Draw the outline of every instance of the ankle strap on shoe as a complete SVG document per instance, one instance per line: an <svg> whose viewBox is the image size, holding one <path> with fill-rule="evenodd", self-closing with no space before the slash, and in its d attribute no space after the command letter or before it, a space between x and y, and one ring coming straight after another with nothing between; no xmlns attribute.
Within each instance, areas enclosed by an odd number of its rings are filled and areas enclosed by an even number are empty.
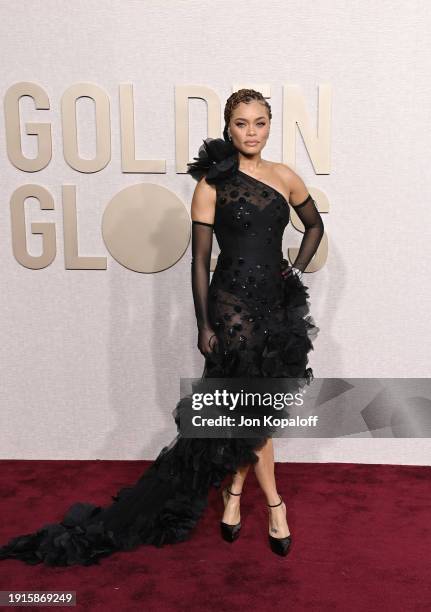
<svg viewBox="0 0 431 612"><path fill-rule="evenodd" d="M283 501L280 495L279 494L280 500L280 502L274 505L271 505L267 504L268 507L276 507L280 506L283 502Z"/></svg>
<svg viewBox="0 0 431 612"><path fill-rule="evenodd" d="M241 495L242 492L238 493L235 493L231 492L229 488L227 487L226 489L230 495L234 495L237 496Z"/></svg>

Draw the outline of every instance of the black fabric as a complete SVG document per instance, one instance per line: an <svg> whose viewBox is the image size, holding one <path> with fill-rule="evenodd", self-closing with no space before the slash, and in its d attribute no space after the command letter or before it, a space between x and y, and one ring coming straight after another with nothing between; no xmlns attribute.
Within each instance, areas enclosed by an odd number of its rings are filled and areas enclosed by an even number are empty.
<svg viewBox="0 0 431 612"><path fill-rule="evenodd" d="M312 340L319 330L309 313L307 287L293 273L282 276L281 272L290 266L283 257L281 248L283 233L290 217L289 204L279 192L258 180L241 172L232 161L231 151L219 143L226 156L226 165L219 157L203 160L213 168L211 180L215 180L217 194L214 224L192 223L193 241L192 283L198 329L208 329L216 336L200 339L205 346L205 366L202 378L221 377L300 377L303 385L310 383L314 375L308 364L308 354L313 348ZM194 439L182 437L179 432L171 443L162 449L154 462L133 485L121 488L107 507L101 507L89 502L77 502L70 507L61 522L42 526L38 531L14 537L0 549L0 559L15 558L30 564L43 563L47 565L91 565L118 550L130 550L143 544L161 546L188 539L207 504L210 487L219 487L224 478L242 466L258 462L257 452L265 443L267 438ZM297 211L306 227L305 243L298 256L298 265L304 269L318 245L319 224L312 202L305 202ZM216 268L209 284L209 264L214 232L220 249ZM185 396L172 411L178 430L182 412L189 406L190 398ZM209 146L209 153L216 151Z"/></svg>
<svg viewBox="0 0 431 612"><path fill-rule="evenodd" d="M206 355L209 351L213 349L217 340L209 318L208 305L208 292L210 273L210 268L213 239L213 225L204 222L196 221L192 221L192 246L191 279L192 289L195 308L196 319L198 328L198 347L202 354Z"/></svg>
<svg viewBox="0 0 431 612"><path fill-rule="evenodd" d="M316 251L321 241L324 231L324 225L322 219L310 194L308 194L307 198L301 203L297 205L292 205L299 218L303 224L305 229L302 241L296 258L292 266L304 272Z"/></svg>
<svg viewBox="0 0 431 612"><path fill-rule="evenodd" d="M232 176L237 171L239 166L238 151L230 141L226 141L221 138L205 138L198 152L198 157L193 157L194 161L188 164L188 173L198 181L204 176L208 184L216 184L225 179Z"/></svg>

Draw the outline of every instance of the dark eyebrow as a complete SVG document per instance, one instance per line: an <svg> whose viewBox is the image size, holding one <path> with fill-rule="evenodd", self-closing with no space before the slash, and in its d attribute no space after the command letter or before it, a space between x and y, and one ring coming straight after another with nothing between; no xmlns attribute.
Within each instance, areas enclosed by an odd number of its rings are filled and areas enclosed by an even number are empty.
<svg viewBox="0 0 431 612"><path fill-rule="evenodd" d="M238 118L235 118L235 120L239 120L248 121L245 119L240 117L236 117ZM260 116L262 117L258 117L256 120L262 119L266 119L266 117L264 116Z"/></svg>

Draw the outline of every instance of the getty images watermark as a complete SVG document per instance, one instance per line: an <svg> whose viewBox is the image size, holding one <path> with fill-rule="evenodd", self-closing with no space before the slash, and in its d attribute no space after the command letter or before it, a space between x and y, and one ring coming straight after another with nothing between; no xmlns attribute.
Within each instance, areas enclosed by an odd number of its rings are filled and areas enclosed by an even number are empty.
<svg viewBox="0 0 431 612"><path fill-rule="evenodd" d="M291 393L271 392L254 392L243 390L233 392L223 388L205 392L193 392L191 396L191 409L200 413L190 415L192 425L196 427L218 427L223 426L243 428L250 427L275 427L283 428L291 426L316 426L318 415L312 415L305 417L297 415L293 418L289 418L287 410L293 406L298 407L304 407L304 398L302 392ZM268 409L284 415L268 413ZM235 411L235 417L226 413ZM215 414L209 416L211 409Z"/></svg>
<svg viewBox="0 0 431 612"><path fill-rule="evenodd" d="M300 412L304 410L307 383L306 379L242 378L227 378L182 379L181 398L175 409L175 416L180 432L184 437L217 438L221 437L252 438L267 436L283 436L283 430L293 427L315 427L319 416L310 414L305 415ZM300 411L291 416L293 410Z"/></svg>
<svg viewBox="0 0 431 612"><path fill-rule="evenodd" d="M180 399L173 412L179 433L184 437L208 438L298 437L431 437L431 378L413 379L317 378L309 380L302 378L238 378L180 378Z"/></svg>

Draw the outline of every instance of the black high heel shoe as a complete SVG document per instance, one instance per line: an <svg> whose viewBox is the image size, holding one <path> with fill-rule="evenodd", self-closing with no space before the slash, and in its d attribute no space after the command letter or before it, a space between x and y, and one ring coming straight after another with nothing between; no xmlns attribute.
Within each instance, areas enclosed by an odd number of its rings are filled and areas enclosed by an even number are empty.
<svg viewBox="0 0 431 612"><path fill-rule="evenodd" d="M286 556L289 551L292 539L291 534L285 537L281 538L277 538L269 534L269 542L272 552L281 556ZM280 506L283 502L283 501L280 495L280 503L273 505L266 504L269 508L276 507Z"/></svg>
<svg viewBox="0 0 431 612"><path fill-rule="evenodd" d="M220 521L221 534L224 540L231 543L235 541L239 537L241 526L241 521L235 525L231 525L224 522ZM228 487L223 489L222 493L225 506L227 502L225 495L226 491L230 495L238 496L242 493L232 493Z"/></svg>

